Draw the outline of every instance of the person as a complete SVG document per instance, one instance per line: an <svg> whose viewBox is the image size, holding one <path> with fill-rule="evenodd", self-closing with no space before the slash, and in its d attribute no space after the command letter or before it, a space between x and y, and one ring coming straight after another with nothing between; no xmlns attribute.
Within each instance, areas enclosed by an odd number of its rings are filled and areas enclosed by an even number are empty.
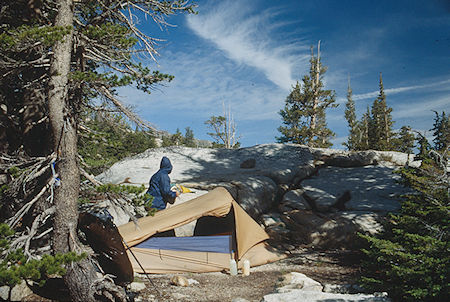
<svg viewBox="0 0 450 302"><path fill-rule="evenodd" d="M170 187L170 180L169 175L172 171L173 167L169 159L165 156L161 159L160 168L151 178L149 184L149 188L146 192L152 196L153 196L153 199L151 207L158 210L162 210L166 208L167 203L173 204L175 202L175 198L179 196L180 193L177 191L172 191Z"/></svg>

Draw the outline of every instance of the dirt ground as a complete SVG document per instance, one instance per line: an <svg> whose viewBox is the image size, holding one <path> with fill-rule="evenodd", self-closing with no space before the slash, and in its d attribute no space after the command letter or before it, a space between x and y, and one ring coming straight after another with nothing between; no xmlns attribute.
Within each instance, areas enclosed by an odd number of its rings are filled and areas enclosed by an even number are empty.
<svg viewBox="0 0 450 302"><path fill-rule="evenodd" d="M272 263L252 268L249 276L236 275L232 276L224 272L216 273L197 273L179 274L189 279L199 282L185 287L173 285L170 280L174 275L150 275L151 282L142 274L138 280L145 283L146 288L135 297L136 301L205 301L212 302L217 301L226 302L237 298L241 298L251 301L260 301L264 295L272 293L283 275L290 272L300 272L323 284L354 284L359 276L359 256L356 252L342 250L326 251L316 251L302 248L298 248L286 259Z"/></svg>
<svg viewBox="0 0 450 302"><path fill-rule="evenodd" d="M288 258L272 263L251 268L251 272L249 276L238 275L233 277L226 272L206 273L187 273L178 275L197 282L186 287L178 286L171 284L171 279L175 274L153 274L149 275L151 282L143 275L136 276L135 281L144 283L146 288L138 293L134 298L136 302L158 302L169 301L191 302L195 301L222 302L230 302L236 298L235 302L239 302L238 297L250 301L260 301L263 296L274 292L283 275L292 272L299 272L321 283L341 285L348 284L356 284L359 277L359 268L360 256L357 252L345 250L316 251L309 248L300 247L291 252ZM68 293L61 291L62 279L53 290L53 294L46 298L33 294L21 301L43 302L60 301L67 301Z"/></svg>

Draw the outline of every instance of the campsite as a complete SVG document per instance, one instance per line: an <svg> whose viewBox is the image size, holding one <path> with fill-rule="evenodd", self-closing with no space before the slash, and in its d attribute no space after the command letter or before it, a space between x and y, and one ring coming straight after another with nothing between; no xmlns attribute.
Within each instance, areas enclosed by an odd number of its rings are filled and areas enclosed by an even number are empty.
<svg viewBox="0 0 450 302"><path fill-rule="evenodd" d="M358 285L360 255L352 244L356 237L356 232L378 232L380 220L388 211L399 207L396 197L409 191L397 183L397 176L391 172L407 162L409 155L395 152L369 152L355 154L339 150L308 148L304 146L291 146L276 144L270 144L235 150L199 148L173 147L151 149L117 163L96 178L100 182L122 183L126 178L128 185L138 186L147 182L150 175L157 171L160 159L165 156L171 159L174 169L170 175L173 182L188 187L190 192L181 195L174 204L152 216L143 217L134 222L120 208L111 203L105 204L116 221L122 221L119 230L141 264L137 263L132 254L128 254L138 278L147 287L138 293L142 300L156 301L163 296L166 301L232 301L236 299L258 301L275 292L283 284L282 280L291 272L304 274L320 284L318 293L327 294L329 299L362 299L365 293L367 299L375 299L373 294L368 296ZM225 253L217 253L223 244L210 241L205 248L213 253L192 250L203 246L198 242L182 242L183 248L166 240L175 237L153 237L154 241L139 247L142 242L158 233L164 234L171 230L180 239L189 239L196 235L234 234L238 240L242 232L244 238L234 244L245 249L240 253L233 243L225 246ZM277 214L298 213L300 208L304 214L312 213L307 201L301 195L295 194L300 186L297 182L305 184L302 189L313 196L322 212L307 225L309 232L285 226L290 216L276 222ZM347 189L351 190L353 198L346 202L346 210L327 213L326 209ZM237 251L239 274L230 276L229 262L232 248ZM373 174L374 182L354 184L350 181L360 170L367 175ZM249 259L251 264L250 275L243 276L241 253ZM253 158L255 165L251 169L241 164ZM259 242L264 242L270 246L258 254ZM174 276L182 276L184 281L173 281ZM325 227L320 236L314 237L314 233ZM301 289L300 285L290 285L290 289ZM150 273L151 282L147 280L144 271ZM329 167L334 169L332 175L327 175ZM256 247L246 252L246 245ZM329 215L325 221L319 220L324 215ZM235 213L230 221L230 210ZM382 184L383 190L374 190ZM377 301L385 301L381 295ZM327 158L328 164L320 160ZM419 164L411 160L411 165Z"/></svg>
<svg viewBox="0 0 450 302"><path fill-rule="evenodd" d="M304 302L447 302L450 290L450 188L449 43L450 7L447 0L374 1L292 0L1 0L0 17L0 301L81 302L160 302L165 301Z"/></svg>

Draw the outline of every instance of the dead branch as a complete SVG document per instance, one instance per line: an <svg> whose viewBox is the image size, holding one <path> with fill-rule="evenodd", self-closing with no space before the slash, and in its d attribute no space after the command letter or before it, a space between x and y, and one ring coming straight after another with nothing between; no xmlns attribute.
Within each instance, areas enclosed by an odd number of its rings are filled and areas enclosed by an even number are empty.
<svg viewBox="0 0 450 302"><path fill-rule="evenodd" d="M154 133L159 134L163 132L159 131L147 121L143 120L138 116L130 110L123 105L109 90L109 89L104 86L102 86L97 88L98 92L100 93L108 99L122 112L132 121L142 128L147 129Z"/></svg>
<svg viewBox="0 0 450 302"><path fill-rule="evenodd" d="M48 216L53 215L55 211L55 207L53 206L47 209L36 217L32 224L32 226L28 234L25 244L24 251L25 255L31 258L33 257L29 250L31 241L36 234L39 228L41 221L44 221L46 216Z"/></svg>
<svg viewBox="0 0 450 302"><path fill-rule="evenodd" d="M80 173L88 180L94 185L97 186L103 185L103 183L97 180L96 180L94 176L88 173L82 168L80 166Z"/></svg>
<svg viewBox="0 0 450 302"><path fill-rule="evenodd" d="M8 220L7 224L13 229L20 220L30 209L35 203L35 202L39 200L46 191L53 186L55 182L55 178L52 178L41 190L34 198L23 206L13 217Z"/></svg>

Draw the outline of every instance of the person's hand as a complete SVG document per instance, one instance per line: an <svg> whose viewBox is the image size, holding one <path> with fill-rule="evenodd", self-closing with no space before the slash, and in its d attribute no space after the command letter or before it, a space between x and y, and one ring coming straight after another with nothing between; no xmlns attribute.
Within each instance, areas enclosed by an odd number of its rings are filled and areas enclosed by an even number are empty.
<svg viewBox="0 0 450 302"><path fill-rule="evenodd" d="M179 197L180 196L180 192L179 191L175 191L176 193L176 197Z"/></svg>

